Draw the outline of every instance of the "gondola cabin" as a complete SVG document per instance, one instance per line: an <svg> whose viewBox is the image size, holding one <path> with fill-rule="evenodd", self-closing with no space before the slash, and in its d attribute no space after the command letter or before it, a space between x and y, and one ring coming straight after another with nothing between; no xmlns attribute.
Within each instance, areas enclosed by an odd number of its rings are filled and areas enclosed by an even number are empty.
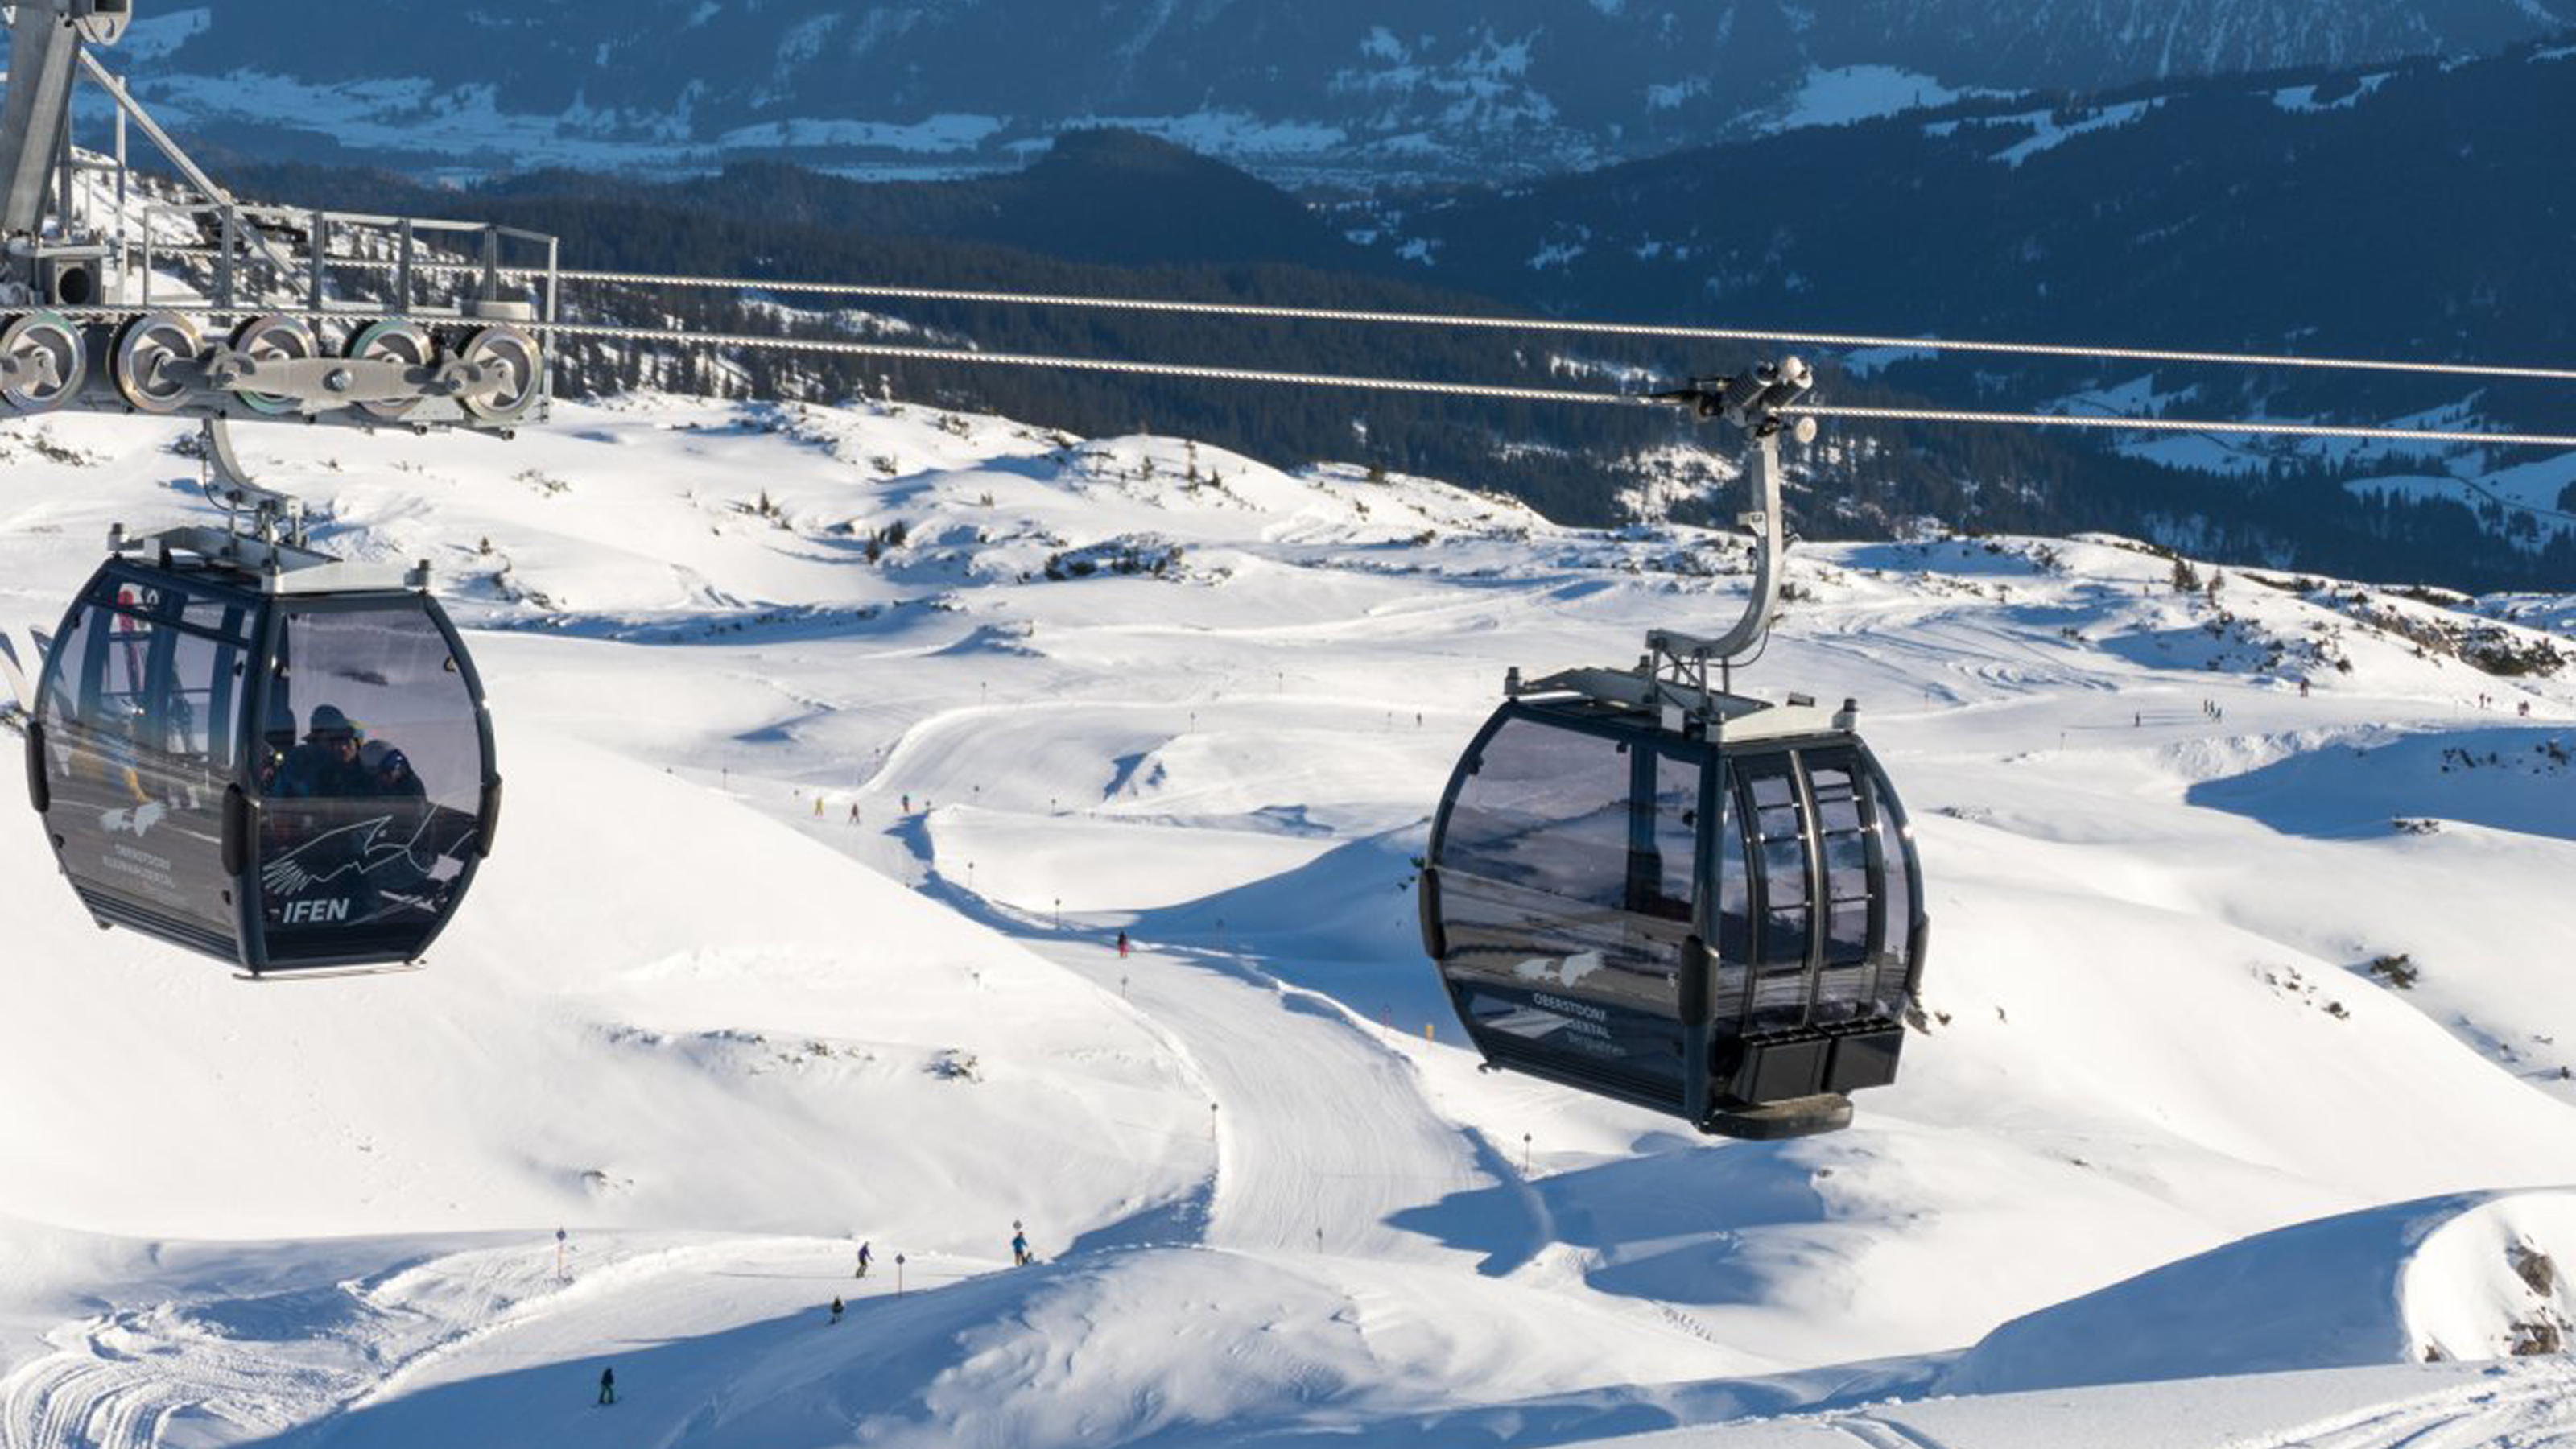
<svg viewBox="0 0 2576 1449"><path fill-rule="evenodd" d="M1714 1134L1751 1138L1794 1137L1848 1125L1851 1092L1892 1082L1924 960L1927 927L1917 855L1898 798L1854 727L1854 711L1828 712L1801 698L1781 706L1674 684L1640 672L1578 671L1514 690L1458 764L1437 815L1420 897L1425 942L1470 1039L1490 1064L1679 1116Z"/></svg>
<svg viewBox="0 0 2576 1449"><path fill-rule="evenodd" d="M216 530L186 530L119 548L76 598L48 652L28 741L29 786L62 870L93 919L234 963L253 976L387 966L417 960L456 912L494 835L501 789L480 683L458 635L426 589L426 571L370 569Z"/></svg>

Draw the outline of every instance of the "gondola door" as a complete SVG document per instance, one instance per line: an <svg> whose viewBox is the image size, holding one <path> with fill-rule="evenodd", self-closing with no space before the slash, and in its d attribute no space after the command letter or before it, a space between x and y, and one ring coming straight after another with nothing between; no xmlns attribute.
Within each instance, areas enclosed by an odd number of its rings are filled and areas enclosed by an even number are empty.
<svg viewBox="0 0 2576 1449"><path fill-rule="evenodd" d="M255 605L191 593L173 580L110 570L95 578L68 620L47 664L40 719L47 827L64 870L94 916L218 956L239 959L237 879L223 869L226 808L237 771L239 713Z"/></svg>
<svg viewBox="0 0 2576 1449"><path fill-rule="evenodd" d="M1813 977L1810 958L1815 924L1809 805L1794 757L1786 751L1737 755L1730 758L1761 894L1755 918L1759 926L1744 1017L1749 1032L1796 1029L1807 1024Z"/></svg>
<svg viewBox="0 0 2576 1449"><path fill-rule="evenodd" d="M1845 739L1729 752L1717 858L1716 909L1719 950L1711 1064L1720 1103L1766 1103L1877 1086L1893 1080L1922 932L1919 877L1892 792L1860 744Z"/></svg>

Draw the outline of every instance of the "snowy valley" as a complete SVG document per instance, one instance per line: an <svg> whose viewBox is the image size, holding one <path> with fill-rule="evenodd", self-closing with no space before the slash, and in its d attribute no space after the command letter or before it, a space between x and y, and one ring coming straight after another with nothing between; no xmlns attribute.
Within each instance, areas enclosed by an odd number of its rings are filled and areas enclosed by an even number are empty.
<svg viewBox="0 0 2576 1449"><path fill-rule="evenodd" d="M2576 956L2576 607L2550 597L2472 600L2187 560L2119 539L1952 538L1800 547L1785 620L1746 687L1855 701L1920 833L1934 925L1927 987L1898 1085L1862 1094L1851 1131L1787 1144L1721 1143L1641 1112L1476 1068L1420 948L1412 887L1430 808L1509 669L1628 663L1645 631L1724 619L1744 589L1742 541L1676 525L1578 531L1471 488L1326 464L1291 473L1171 437L1097 438L901 404L769 405L647 395L570 405L512 442L244 430L251 465L321 508L334 552L431 564L491 687L511 808L477 893L419 973L262 986L89 921L59 882L12 768L0 793L9 939L0 1010L0 1446L253 1445L1549 1445L2538 1445L2576 1438ZM51 627L110 526L210 520L179 425L61 416L0 428L0 623ZM1008 1266L1016 1222L1041 1261Z"/></svg>

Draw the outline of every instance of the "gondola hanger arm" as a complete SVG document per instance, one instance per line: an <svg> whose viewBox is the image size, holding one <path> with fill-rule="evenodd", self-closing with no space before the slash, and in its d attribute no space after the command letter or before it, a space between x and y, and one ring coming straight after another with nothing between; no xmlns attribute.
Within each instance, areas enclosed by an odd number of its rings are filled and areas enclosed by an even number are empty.
<svg viewBox="0 0 2576 1449"><path fill-rule="evenodd" d="M1687 667L1704 682L1708 666L1724 667L1760 649L1780 600L1785 545L1779 440L1784 431L1804 442L1812 440L1818 428L1813 417L1791 418L1783 411L1797 404L1813 386L1812 370L1794 356L1776 364L1763 364L1730 378L1695 378L1683 387L1650 395L1653 400L1687 406L1702 420L1723 420L1743 431L1748 441L1745 470L1749 507L1737 520L1753 536L1754 573L1743 613L1727 631L1711 638L1660 629L1649 634L1648 646L1655 654Z"/></svg>

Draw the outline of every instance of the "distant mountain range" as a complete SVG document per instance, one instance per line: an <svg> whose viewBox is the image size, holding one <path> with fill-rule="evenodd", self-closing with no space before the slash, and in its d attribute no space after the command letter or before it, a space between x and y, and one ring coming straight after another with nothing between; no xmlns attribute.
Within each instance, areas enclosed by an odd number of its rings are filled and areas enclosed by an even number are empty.
<svg viewBox="0 0 2576 1449"><path fill-rule="evenodd" d="M2576 46L2552 44L2470 63L2406 62L2383 69L2141 87L2050 108L1995 100L1685 152L1564 178L1377 209L1359 234L1430 282L1552 314L1644 317L1745 327L2566 367L2576 360L2576 277L2561 262L2576 222ZM1853 358L1877 380L1967 406L2275 418L2576 433L2576 395L2564 383L1972 357L1952 362L1892 351ZM2576 566L2576 459L2536 463L2529 452L2467 453L2130 437L2124 450L2164 465L2250 478L2294 472L2379 478L2407 497L2451 496L2485 514L2492 530L2536 550L2553 540Z"/></svg>
<svg viewBox="0 0 2576 1449"><path fill-rule="evenodd" d="M2576 46L2551 43L2479 61L2170 83L2051 106L1992 100L1715 146L1543 182L1309 206L1236 170L1133 132L1078 132L1026 170L959 181L868 185L764 162L670 184L551 171L448 190L397 175L271 167L231 173L252 194L352 208L463 213L562 234L575 265L705 274L827 277L1097 294L1210 296L1364 309L1479 310L1795 329L2564 365L2576 352L2576 275L2560 264L2576 215ZM2391 579L2561 590L2576 582L2576 455L2135 435L2076 439L1987 430L1837 426L1813 458L1799 525L1814 534L1880 534L1928 517L1954 526L2048 532L2114 528L2210 555ZM1658 418L1033 373L759 364L687 383L829 398L880 386L1092 432L1161 426L1278 459L1342 458L1479 481L1575 521L1610 521L1624 494L1702 517L1727 511L1701 438ZM1824 357L1833 399L2576 433L2568 388L2544 384L1978 357L1960 363L1880 348ZM1742 366L1754 349L904 304L902 322L993 348L1495 381L1622 381ZM575 349L566 377L605 390L666 375ZM798 315L754 308L706 326L793 325ZM872 329L885 318L815 314L801 326ZM709 305L703 296L638 300L647 316Z"/></svg>
<svg viewBox="0 0 2576 1449"><path fill-rule="evenodd" d="M2377 70L2142 87L2052 106L1993 100L1689 151L1547 181L1345 208L1349 233L1437 284L1513 300L1533 310L1848 330L2030 336L2286 351L2563 361L2576 352L2576 279L2561 262L2576 216L2576 45L2552 45L2470 63L2411 62Z"/></svg>
<svg viewBox="0 0 2576 1449"><path fill-rule="evenodd" d="M273 0L204 0L182 9L148 5L115 60L174 125L255 156L484 173L563 164L595 169L698 167L759 155L882 177L1010 167L1066 125L1117 125L1162 136L1284 182L1353 185L1537 175L1945 99L1967 89L2084 91L2153 79L2480 52L2576 25L2576 0L1613 0L1298 0L923 0L857 7L830 0L524 0L520 5L333 7L327 20Z"/></svg>

